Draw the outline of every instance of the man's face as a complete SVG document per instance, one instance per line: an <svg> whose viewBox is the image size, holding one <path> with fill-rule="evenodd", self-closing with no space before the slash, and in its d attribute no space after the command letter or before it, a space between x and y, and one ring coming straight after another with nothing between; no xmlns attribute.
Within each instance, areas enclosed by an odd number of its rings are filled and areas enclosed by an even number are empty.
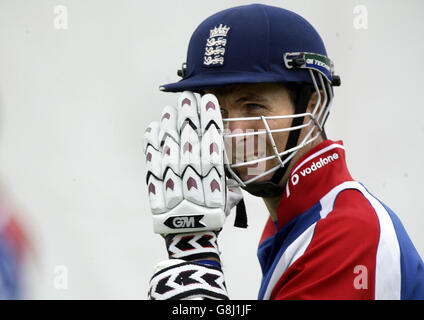
<svg viewBox="0 0 424 320"><path fill-rule="evenodd" d="M262 119L252 120L234 121L226 122L225 119L234 118L259 117L290 115L294 114L294 107L287 90L282 84L270 83L262 83L258 84L250 84L236 85L206 91L215 95L218 99L221 108L226 134L231 134L255 132L263 131L261 135L250 135L225 139L226 149L230 159L231 164L235 164L274 155L275 154L270 137L265 131L266 127ZM276 166L279 162L277 157L269 160L246 166L236 167L239 177L244 181L251 179L260 174ZM287 131L272 134L278 152L284 152L289 134ZM291 126L292 119L274 119L266 121L270 130L276 129L287 128ZM257 182L271 179L274 172L272 172L255 181Z"/></svg>

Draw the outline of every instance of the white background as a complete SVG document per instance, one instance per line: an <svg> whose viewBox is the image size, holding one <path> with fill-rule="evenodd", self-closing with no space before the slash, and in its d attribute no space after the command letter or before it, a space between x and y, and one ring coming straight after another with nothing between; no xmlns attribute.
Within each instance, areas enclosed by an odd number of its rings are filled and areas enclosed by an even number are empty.
<svg viewBox="0 0 424 320"><path fill-rule="evenodd" d="M21 213L20 217L29 231L37 254L28 294L29 298L70 299L145 299L149 280L155 263L166 258L163 239L153 234L145 182L145 170L142 140L144 130L150 121L157 120L165 104L175 104L177 95L158 91L159 84L177 81L176 71L185 59L188 41L195 27L209 15L232 6L252 2L220 0L208 1L62 0L0 0L0 181ZM423 13L424 1L315 1L259 1L293 10L311 22L321 35L343 84L335 92L335 99L327 130L331 139L344 141L351 174L398 214L421 256L424 251L424 204L422 200L424 120L421 85L424 68ZM220 237L223 263L230 297L234 299L256 299L261 277L255 251L268 213L260 199L246 196L250 227L246 230L232 228L234 216L229 219ZM63 4L68 12L68 30L57 30L54 26L54 7ZM354 7L363 4L368 10L368 29L355 29ZM67 271L67 289L54 288L57 266L64 266Z"/></svg>

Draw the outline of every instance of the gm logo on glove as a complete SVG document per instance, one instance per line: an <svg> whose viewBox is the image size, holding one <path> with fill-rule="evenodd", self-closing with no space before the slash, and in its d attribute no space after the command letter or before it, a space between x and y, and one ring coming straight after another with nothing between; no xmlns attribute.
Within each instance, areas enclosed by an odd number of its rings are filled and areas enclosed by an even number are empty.
<svg viewBox="0 0 424 320"><path fill-rule="evenodd" d="M200 222L200 220L205 216L203 215L193 215L191 216L179 216L169 217L169 218L165 220L164 224L168 227L173 229L190 228L202 228L207 226Z"/></svg>

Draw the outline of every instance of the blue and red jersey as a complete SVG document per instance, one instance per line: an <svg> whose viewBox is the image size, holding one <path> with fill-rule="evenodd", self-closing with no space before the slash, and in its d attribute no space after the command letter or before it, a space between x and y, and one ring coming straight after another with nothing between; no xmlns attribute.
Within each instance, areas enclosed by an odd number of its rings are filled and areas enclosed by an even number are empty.
<svg viewBox="0 0 424 320"><path fill-rule="evenodd" d="M293 168L277 210L277 222L269 219L264 229L258 250L258 256L263 273L263 277L258 299L424 299L424 264L399 219L392 210L370 193L363 185L352 178L347 168L344 147L341 141L336 142L327 140L312 149L299 160Z"/></svg>
<svg viewBox="0 0 424 320"><path fill-rule="evenodd" d="M0 300L9 299L18 299L25 298L23 286L23 268L25 261L25 253L28 249L28 242L26 236L17 219L15 210L5 198L0 189Z"/></svg>

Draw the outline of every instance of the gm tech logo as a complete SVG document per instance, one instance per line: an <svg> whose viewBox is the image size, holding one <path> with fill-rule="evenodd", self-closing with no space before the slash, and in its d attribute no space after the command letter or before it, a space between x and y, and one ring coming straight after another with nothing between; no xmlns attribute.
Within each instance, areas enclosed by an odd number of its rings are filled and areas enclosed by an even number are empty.
<svg viewBox="0 0 424 320"><path fill-rule="evenodd" d="M292 181L293 186L297 185L301 177L304 177L316 171L330 163L339 159L339 155L336 153L333 154L328 156L324 158L320 158L318 161L314 162L308 167L304 169L299 171L300 175L300 176L297 174L293 174L291 178L291 183Z"/></svg>
<svg viewBox="0 0 424 320"><path fill-rule="evenodd" d="M194 215L190 216L179 216L169 217L169 218L165 220L164 224L168 227L172 229L194 228L201 228L206 227L200 220L205 216L203 215Z"/></svg>

